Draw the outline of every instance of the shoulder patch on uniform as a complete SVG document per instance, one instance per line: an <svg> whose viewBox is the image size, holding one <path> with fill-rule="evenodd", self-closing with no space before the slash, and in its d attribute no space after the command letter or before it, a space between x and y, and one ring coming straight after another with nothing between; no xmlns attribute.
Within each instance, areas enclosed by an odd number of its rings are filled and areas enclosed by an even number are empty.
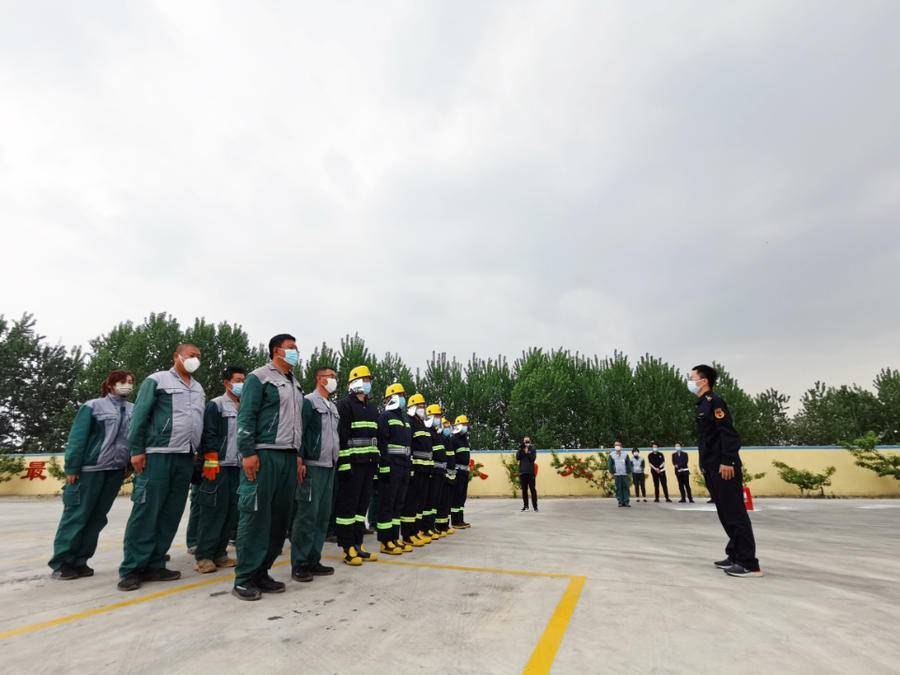
<svg viewBox="0 0 900 675"><path fill-rule="evenodd" d="M713 397L712 396L707 394L705 397L707 401L712 401L713 399Z"/></svg>
<svg viewBox="0 0 900 675"><path fill-rule="evenodd" d="M725 418L726 414L724 410L721 408L716 408L714 411L714 415L716 419L720 420Z"/></svg>

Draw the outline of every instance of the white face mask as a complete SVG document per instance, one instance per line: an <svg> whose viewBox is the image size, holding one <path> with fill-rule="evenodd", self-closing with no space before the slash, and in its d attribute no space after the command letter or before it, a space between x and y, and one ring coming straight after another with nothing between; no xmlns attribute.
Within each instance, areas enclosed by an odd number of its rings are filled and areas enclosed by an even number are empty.
<svg viewBox="0 0 900 675"><path fill-rule="evenodd" d="M696 395L699 392L700 388L699 382L692 380L687 380L687 386L690 392Z"/></svg>
<svg viewBox="0 0 900 675"><path fill-rule="evenodd" d="M415 415L419 417L420 419L424 419L425 415L425 409L423 408L416 408L415 413Z"/></svg>
<svg viewBox="0 0 900 675"><path fill-rule="evenodd" d="M326 380L325 387L326 391L330 394L334 392L337 388L337 380L334 378L327 378Z"/></svg>
<svg viewBox="0 0 900 675"><path fill-rule="evenodd" d="M433 416L429 416L425 419L424 423L426 427L427 428L431 428L433 427L436 420L437 419Z"/></svg>
<svg viewBox="0 0 900 675"><path fill-rule="evenodd" d="M417 410L415 406L412 406L407 408L407 414L411 417L416 415L417 414Z"/></svg>
<svg viewBox="0 0 900 675"><path fill-rule="evenodd" d="M676 445L675 448L676 451L680 451L682 449L680 445Z"/></svg>
<svg viewBox="0 0 900 675"><path fill-rule="evenodd" d="M114 385L114 393L119 396L124 398L128 396L132 393L133 389L133 384L120 382Z"/></svg>
<svg viewBox="0 0 900 675"><path fill-rule="evenodd" d="M197 357L190 357L188 358L182 358L182 364L185 371L190 374L196 371L200 366L200 359Z"/></svg>
<svg viewBox="0 0 900 675"><path fill-rule="evenodd" d="M620 453L622 450L621 446L615 446L615 452Z"/></svg>

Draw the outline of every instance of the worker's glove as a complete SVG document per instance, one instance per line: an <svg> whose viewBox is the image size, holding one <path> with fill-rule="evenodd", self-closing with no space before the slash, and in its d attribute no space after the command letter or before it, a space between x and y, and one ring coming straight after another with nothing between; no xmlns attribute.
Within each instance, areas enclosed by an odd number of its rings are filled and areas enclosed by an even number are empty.
<svg viewBox="0 0 900 675"><path fill-rule="evenodd" d="M215 481L220 470L218 453L214 452L206 453L204 455L203 469L202 474L204 478L211 481Z"/></svg>

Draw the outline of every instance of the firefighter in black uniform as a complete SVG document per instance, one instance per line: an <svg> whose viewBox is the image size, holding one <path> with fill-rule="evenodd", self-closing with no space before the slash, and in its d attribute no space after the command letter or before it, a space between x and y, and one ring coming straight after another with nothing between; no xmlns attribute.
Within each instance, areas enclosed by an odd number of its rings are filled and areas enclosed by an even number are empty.
<svg viewBox="0 0 900 675"><path fill-rule="evenodd" d="M665 463L665 458L662 452L660 452L655 441L651 443L651 451L648 456L648 461L651 466L651 475L653 480L654 488L655 502L659 502L659 489L661 484L666 502L671 502L668 491Z"/></svg>
<svg viewBox="0 0 900 675"><path fill-rule="evenodd" d="M440 499L446 480L446 467L445 438L442 433L442 411L439 404L430 404L426 410L425 425L431 435L432 449L432 460L427 482L425 505L423 509L423 533L433 540L443 538L443 534L439 532L436 522L440 503Z"/></svg>
<svg viewBox="0 0 900 675"><path fill-rule="evenodd" d="M453 432L451 436L450 446L454 452L456 467L456 481L451 510L451 518L452 526L456 529L466 529L472 526L464 520L464 508L467 496L469 477L469 470L470 452L468 434L468 419L466 415L460 415L455 419Z"/></svg>
<svg viewBox="0 0 900 675"><path fill-rule="evenodd" d="M680 443L676 443L675 450L672 456L672 461L676 474L680 495L680 499L679 503L685 503L686 499L691 503L694 503L691 490L690 479L689 458L687 454L683 449Z"/></svg>
<svg viewBox="0 0 900 675"><path fill-rule="evenodd" d="M386 388L384 400L385 409L378 418L377 433L380 458L378 494L377 533L383 554L397 555L414 550L412 545L402 543L400 529L403 508L412 470L410 457L411 427L405 408L406 403L405 390L402 384L395 383Z"/></svg>
<svg viewBox="0 0 900 675"><path fill-rule="evenodd" d="M717 380L717 371L709 365L698 365L692 371L687 387L697 396L696 409L696 423L701 466L706 474L710 493L714 500L719 519L729 539L726 549L726 559L716 562L715 566L724 570L728 575L738 577L759 577L763 574L758 563L752 526L743 501L742 478L742 466L739 454L741 443L725 401L712 390Z"/></svg>
<svg viewBox="0 0 900 675"><path fill-rule="evenodd" d="M436 526L439 532L445 536L454 534L456 532L450 521L451 508L456 490L456 472L454 447L452 441L452 429L449 420L442 418L442 434L444 441L444 450L447 468L444 476L445 480L440 492L436 522Z"/></svg>
<svg viewBox="0 0 900 675"><path fill-rule="evenodd" d="M421 393L415 393L407 400L407 411L412 433L411 452L412 474L406 496L401 519L401 534L404 546L422 547L432 541L423 531L423 517L428 481L433 463L431 435L424 422L426 413L425 398Z"/></svg>
<svg viewBox="0 0 900 675"><path fill-rule="evenodd" d="M359 366L352 369L349 376L349 394L337 403L339 418L338 432L340 449L337 467L337 497L335 505L336 536L345 553L343 560L347 565L358 566L364 561L375 561L378 555L366 551L363 544L365 529L365 516L371 492L374 474L378 466L379 454L377 443L377 409L369 400L372 378L368 366Z"/></svg>

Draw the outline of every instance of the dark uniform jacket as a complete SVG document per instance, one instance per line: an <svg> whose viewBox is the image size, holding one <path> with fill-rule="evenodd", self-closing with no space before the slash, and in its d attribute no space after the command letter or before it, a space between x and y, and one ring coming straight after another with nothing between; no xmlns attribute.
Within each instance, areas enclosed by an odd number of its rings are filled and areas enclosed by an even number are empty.
<svg viewBox="0 0 900 675"><path fill-rule="evenodd" d="M446 464L447 460L445 444L449 439L444 437L440 430L440 425L438 429L432 428L430 430L432 442L432 455L434 471L443 474L447 468Z"/></svg>
<svg viewBox="0 0 900 675"><path fill-rule="evenodd" d="M425 427L424 422L416 415L406 416L410 424L412 437L411 446L412 464L415 470L424 471L428 472L433 464L433 456L432 437L429 429Z"/></svg>
<svg viewBox="0 0 900 675"><path fill-rule="evenodd" d="M519 474L535 474L535 469L536 451L533 446L527 448L528 452L526 452L526 447L523 443L517 453L516 458L519 463Z"/></svg>
<svg viewBox="0 0 900 675"><path fill-rule="evenodd" d="M408 420L408 416L403 410L395 409L396 410L385 411L380 414L377 421L377 436L381 467L411 468L410 448L412 437L411 425Z"/></svg>
<svg viewBox="0 0 900 675"><path fill-rule="evenodd" d="M696 407L696 424L701 467L707 470L717 471L720 465L740 467L739 449L741 445L740 436L734 427L730 413L724 400L712 390L697 398Z"/></svg>
<svg viewBox="0 0 900 675"><path fill-rule="evenodd" d="M683 450L677 451L672 455L672 462L676 472L688 471L689 457L687 453Z"/></svg>
<svg viewBox="0 0 900 675"><path fill-rule="evenodd" d="M665 459L663 453L658 450L656 450L649 453L648 458L650 465L657 469L664 467Z"/></svg>
<svg viewBox="0 0 900 675"><path fill-rule="evenodd" d="M362 401L353 393L336 402L340 418L338 426L339 446L338 471L348 471L351 464L364 463L378 463L380 455L377 440L377 426L378 413L377 409L367 398Z"/></svg>
<svg viewBox="0 0 900 675"><path fill-rule="evenodd" d="M469 438L467 433L451 434L449 446L453 450L456 467L458 471L468 471L470 460Z"/></svg>

